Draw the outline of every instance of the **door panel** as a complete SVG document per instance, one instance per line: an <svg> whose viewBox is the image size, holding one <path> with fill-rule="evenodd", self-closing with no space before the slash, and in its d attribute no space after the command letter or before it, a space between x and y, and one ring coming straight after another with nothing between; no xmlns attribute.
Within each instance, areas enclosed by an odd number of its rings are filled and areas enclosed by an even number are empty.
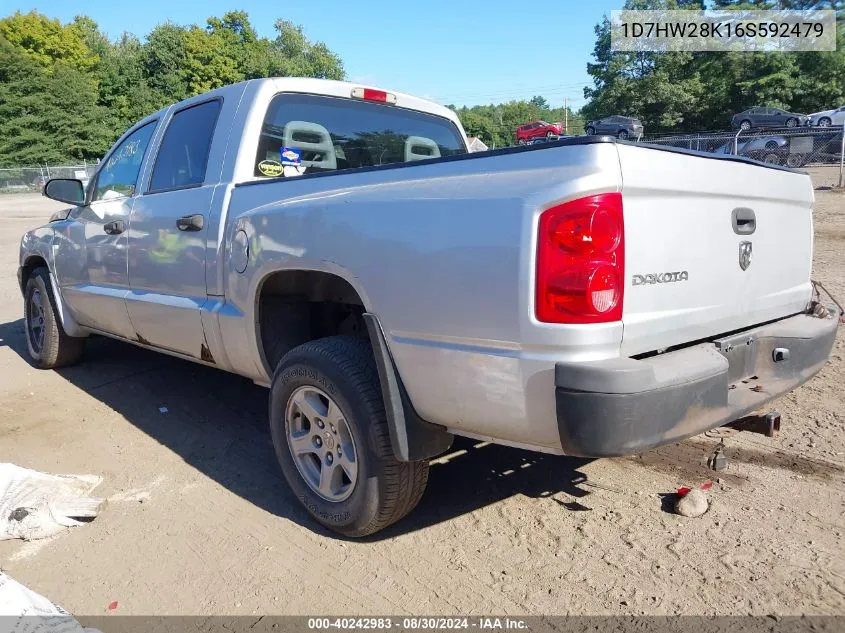
<svg viewBox="0 0 845 633"><path fill-rule="evenodd" d="M77 321L82 325L128 338L133 338L134 332L131 326L123 297L128 289L128 281L126 264L127 242L126 233L110 235L103 230L107 223L121 221L128 225L133 198L123 198L119 200L100 201L78 209L71 215L72 219L57 234L55 257L57 279L64 298Z"/></svg>
<svg viewBox="0 0 845 633"><path fill-rule="evenodd" d="M124 298L129 286L127 270L127 229L135 198L137 184L148 146L157 124L153 121L139 127L124 137L106 157L87 194L88 203L73 210L64 226L58 229L54 255L57 280L63 296L75 318L81 325L127 338L135 338L135 333L130 321Z"/></svg>
<svg viewBox="0 0 845 633"><path fill-rule="evenodd" d="M205 340L200 311L207 298L206 279L206 235L215 184L204 184L218 116L222 103L219 98L189 105L173 115L164 134L151 174L149 188L136 202L131 212L128 263L130 288L126 298L130 318L139 336L148 344L202 359ZM217 145L225 144L225 134L219 134Z"/></svg>
<svg viewBox="0 0 845 633"><path fill-rule="evenodd" d="M208 215L214 191L214 185L141 196L133 207L130 225L129 247L130 290L127 296L127 303L132 322L140 337L151 344L199 358L204 338L200 309L206 300L205 257ZM176 225L180 217L199 215L204 219L201 230L180 230Z"/></svg>

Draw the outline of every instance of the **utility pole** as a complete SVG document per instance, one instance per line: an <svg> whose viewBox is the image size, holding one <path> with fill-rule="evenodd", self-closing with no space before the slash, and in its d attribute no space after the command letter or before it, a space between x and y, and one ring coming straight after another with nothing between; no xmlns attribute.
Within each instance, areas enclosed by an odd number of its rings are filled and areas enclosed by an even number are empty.
<svg viewBox="0 0 845 633"><path fill-rule="evenodd" d="M568 109L567 105L568 101L568 97L564 97L564 130L564 134L568 134Z"/></svg>

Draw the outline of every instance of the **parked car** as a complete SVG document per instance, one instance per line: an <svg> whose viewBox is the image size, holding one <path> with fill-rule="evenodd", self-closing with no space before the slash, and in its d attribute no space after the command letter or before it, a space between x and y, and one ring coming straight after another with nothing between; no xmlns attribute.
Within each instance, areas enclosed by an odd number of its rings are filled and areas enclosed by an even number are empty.
<svg viewBox="0 0 845 633"><path fill-rule="evenodd" d="M845 124L845 105L838 108L819 112L809 115L808 120L808 125L823 127L828 127L832 125L840 126Z"/></svg>
<svg viewBox="0 0 845 633"><path fill-rule="evenodd" d="M729 141L717 149L715 153L728 154L736 154L740 156L745 156L763 162L797 168L805 165L809 156L812 152L812 138L806 151L796 151L797 144L793 145L793 140L800 138L806 140L806 136L789 138L782 136L764 136L744 140L740 138L736 145L736 153L733 141Z"/></svg>
<svg viewBox="0 0 845 633"><path fill-rule="evenodd" d="M531 140L528 144L531 145L542 144L555 141L566 138L573 138L573 136L571 135L562 134L557 136L548 136L536 138Z"/></svg>
<svg viewBox="0 0 845 633"><path fill-rule="evenodd" d="M769 107L754 107L734 115L731 120L731 126L735 129L749 130L753 128L791 128L806 124L810 117L806 115L790 112L779 108Z"/></svg>
<svg viewBox="0 0 845 633"><path fill-rule="evenodd" d="M370 535L410 513L424 492L431 458L448 450L456 434L549 453L599 457L632 454L692 436L740 418L809 379L823 367L834 343L838 319L825 316L811 282L813 188L809 176L736 157L721 157L588 135L523 151L467 152L466 136L454 111L426 100L342 82L295 77L243 81L172 105L136 123L114 144L85 192L79 179L50 180L44 194L74 207L22 237L18 269L27 353L36 368L55 368L81 361L87 335L100 334L247 377L269 388L269 425L277 459L295 497L317 522L346 536Z"/></svg>
<svg viewBox="0 0 845 633"><path fill-rule="evenodd" d="M519 126L516 131L516 142L522 146L532 139L540 137L551 137L558 136L562 133L562 129L557 125L548 123L544 121L536 121Z"/></svg>
<svg viewBox="0 0 845 633"><path fill-rule="evenodd" d="M638 118L614 115L596 120L588 121L585 127L585 133L588 135L611 135L616 136L621 139L634 138L639 138L643 133L644 128L641 122Z"/></svg>

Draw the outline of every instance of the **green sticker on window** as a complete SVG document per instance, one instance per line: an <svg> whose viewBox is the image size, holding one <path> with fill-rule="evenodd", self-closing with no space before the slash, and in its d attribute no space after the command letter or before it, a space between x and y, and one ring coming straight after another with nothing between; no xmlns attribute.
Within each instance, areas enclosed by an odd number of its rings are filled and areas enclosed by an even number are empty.
<svg viewBox="0 0 845 633"><path fill-rule="evenodd" d="M257 166L260 173L266 176L273 177L279 177L283 172L283 167L281 163L273 160L263 160Z"/></svg>

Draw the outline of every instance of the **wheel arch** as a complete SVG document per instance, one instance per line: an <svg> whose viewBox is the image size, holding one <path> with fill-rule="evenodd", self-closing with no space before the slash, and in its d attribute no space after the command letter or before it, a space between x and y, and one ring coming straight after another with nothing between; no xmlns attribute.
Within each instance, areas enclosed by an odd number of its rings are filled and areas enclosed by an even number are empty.
<svg viewBox="0 0 845 633"><path fill-rule="evenodd" d="M319 309L315 304L321 305L323 311L330 310L325 306L346 306L349 313L362 314L371 307L365 294L347 276L337 271L320 268L297 267L293 268L277 268L264 271L255 287L253 311L255 330L254 337L262 364L267 374L271 377L286 347L291 348L308 341L330 335L359 333L365 330L361 321L361 328L346 332L336 323L330 328L325 323L320 327L313 327L312 318L328 317L319 314ZM285 325L287 341L272 340L273 334L282 330Z"/></svg>
<svg viewBox="0 0 845 633"><path fill-rule="evenodd" d="M26 285L34 270L41 267L46 268L50 270L49 266L45 258L39 254L29 254L25 259L21 266L19 278L19 283L22 294L25 291Z"/></svg>
<svg viewBox="0 0 845 633"><path fill-rule="evenodd" d="M49 277L53 298L59 321L66 334L73 337L86 337L90 334L86 329L79 325L71 312L60 291L57 278L52 268L42 253L32 253L25 257L20 268L19 281L22 294L26 292L26 286L34 271L42 267L46 269Z"/></svg>
<svg viewBox="0 0 845 633"><path fill-rule="evenodd" d="M394 362L380 321L366 295L345 275L324 269L292 268L269 271L257 283L255 298L255 338L262 364L272 377L276 366L287 351L307 342L333 335L353 335L367 340L374 354L389 427L391 443L396 458L401 461L416 461L432 457L448 449L454 438L441 427L424 421L415 411Z"/></svg>

